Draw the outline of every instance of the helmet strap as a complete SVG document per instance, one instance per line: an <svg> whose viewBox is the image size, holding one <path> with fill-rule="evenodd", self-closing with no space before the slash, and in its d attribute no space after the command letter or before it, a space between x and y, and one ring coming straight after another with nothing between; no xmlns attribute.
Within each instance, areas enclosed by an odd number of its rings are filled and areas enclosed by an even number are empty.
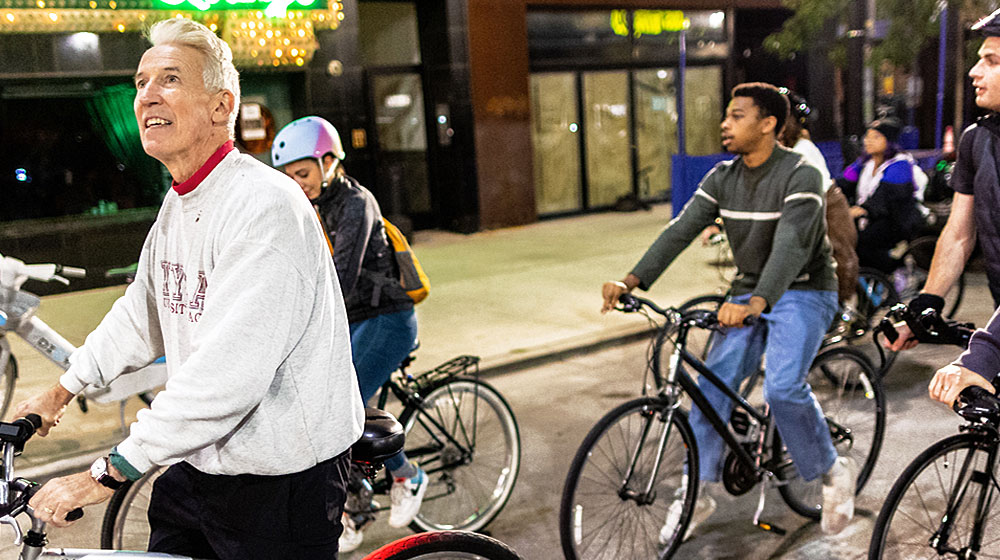
<svg viewBox="0 0 1000 560"><path fill-rule="evenodd" d="M340 160L336 160L330 165L329 169L324 169L324 162L323 157L317 159L323 179L321 183L321 189L326 189L332 181L335 176L337 166Z"/></svg>

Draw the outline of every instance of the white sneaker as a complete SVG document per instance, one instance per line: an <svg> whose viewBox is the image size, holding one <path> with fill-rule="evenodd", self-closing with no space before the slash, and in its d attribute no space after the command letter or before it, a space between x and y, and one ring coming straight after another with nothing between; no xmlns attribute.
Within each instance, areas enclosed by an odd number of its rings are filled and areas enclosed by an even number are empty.
<svg viewBox="0 0 1000 560"><path fill-rule="evenodd" d="M418 468L417 475L411 478L395 478L390 491L391 503L390 515L388 523L392 527L398 528L407 526L415 517L419 511L422 501L428 485L428 478L422 469Z"/></svg>
<svg viewBox="0 0 1000 560"><path fill-rule="evenodd" d="M716 502L705 489L700 489L688 527L682 540L687 540L698 526L713 514L717 506ZM668 510L665 524L661 529L659 537L659 544L666 546L673 537L680 520L684 504L683 495L685 490L681 487L675 494L675 498Z"/></svg>
<svg viewBox="0 0 1000 560"><path fill-rule="evenodd" d="M849 457L838 457L828 472L823 475L821 527L822 531L827 534L836 534L843 530L852 520L854 513L854 501L856 485L857 469L854 460Z"/></svg>
<svg viewBox="0 0 1000 560"><path fill-rule="evenodd" d="M350 552L358 548L361 544L363 540L363 531L355 528L355 525L351 517L346 512L342 516L343 531L339 539L339 552Z"/></svg>

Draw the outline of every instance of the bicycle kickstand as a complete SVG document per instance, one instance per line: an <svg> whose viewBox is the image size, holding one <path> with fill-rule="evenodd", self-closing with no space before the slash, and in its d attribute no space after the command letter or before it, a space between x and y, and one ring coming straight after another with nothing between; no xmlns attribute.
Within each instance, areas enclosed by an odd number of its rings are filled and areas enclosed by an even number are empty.
<svg viewBox="0 0 1000 560"><path fill-rule="evenodd" d="M761 516L765 507L766 495L767 490L774 475L769 473L766 476L766 481L760 485L760 492L757 506L752 520L754 525L759 528L782 536L787 534L786 530L770 523L761 520Z"/></svg>

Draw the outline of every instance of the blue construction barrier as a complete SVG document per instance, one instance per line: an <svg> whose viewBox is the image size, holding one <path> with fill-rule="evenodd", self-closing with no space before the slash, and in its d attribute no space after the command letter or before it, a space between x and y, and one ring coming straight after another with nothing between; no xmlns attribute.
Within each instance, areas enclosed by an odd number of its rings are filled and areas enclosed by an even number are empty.
<svg viewBox="0 0 1000 560"><path fill-rule="evenodd" d="M733 159L735 155L728 153L720 153L701 156L690 156L672 155L671 187L672 217L677 216L694 193L703 177L719 162Z"/></svg>
<svg viewBox="0 0 1000 560"><path fill-rule="evenodd" d="M733 159L734 155L729 153L719 153L701 156L684 156L672 155L671 192L672 216L676 217L694 193L703 178L718 162ZM826 162L832 178L840 177L846 165L842 153L840 141L833 140L816 143ZM923 170L929 173L936 164L941 155L940 150L912 150L911 154ZM683 178L681 174L682 168L684 172ZM682 157L684 161L682 166L681 161Z"/></svg>

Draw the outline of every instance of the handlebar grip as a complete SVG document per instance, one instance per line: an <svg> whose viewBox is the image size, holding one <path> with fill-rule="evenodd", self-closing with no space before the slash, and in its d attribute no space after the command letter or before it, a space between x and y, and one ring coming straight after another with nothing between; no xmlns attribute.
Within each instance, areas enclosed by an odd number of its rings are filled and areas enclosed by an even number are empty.
<svg viewBox="0 0 1000 560"><path fill-rule="evenodd" d="M960 392L958 397L952 405L954 411L959 412L966 407L974 403L980 406L983 413L992 412L993 414L1000 412L1000 402L995 395L982 387L974 385L965 388Z"/></svg>
<svg viewBox="0 0 1000 560"><path fill-rule="evenodd" d="M81 268L76 267L62 266L58 266L57 269L57 273L62 274L63 276L75 278L86 278L86 270Z"/></svg>
<svg viewBox="0 0 1000 560"><path fill-rule="evenodd" d="M32 413L25 416L23 420L27 420L32 426L35 431L42 426L42 420L39 414Z"/></svg>
<svg viewBox="0 0 1000 560"><path fill-rule="evenodd" d="M80 508L76 508L68 513L65 517L65 520L70 522L75 521L83 517L84 511Z"/></svg>

